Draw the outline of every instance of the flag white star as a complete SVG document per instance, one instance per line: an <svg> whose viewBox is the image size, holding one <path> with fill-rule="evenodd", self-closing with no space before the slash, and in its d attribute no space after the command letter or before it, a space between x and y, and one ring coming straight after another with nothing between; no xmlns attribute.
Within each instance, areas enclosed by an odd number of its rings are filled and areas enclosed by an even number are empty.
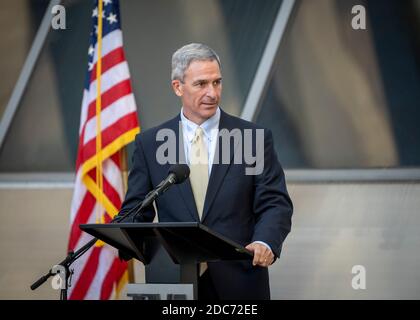
<svg viewBox="0 0 420 320"><path fill-rule="evenodd" d="M105 6L112 3L112 0L103 0L103 2Z"/></svg>
<svg viewBox="0 0 420 320"><path fill-rule="evenodd" d="M95 30L95 34L98 34L98 26L96 25L94 25Z"/></svg>
<svg viewBox="0 0 420 320"><path fill-rule="evenodd" d="M110 24L115 23L113 22L117 23L117 19L116 18L117 16L111 12L108 17L107 20L108 20Z"/></svg>
<svg viewBox="0 0 420 320"><path fill-rule="evenodd" d="M89 62L88 65L88 70L91 71L92 70L94 65L93 62Z"/></svg>
<svg viewBox="0 0 420 320"><path fill-rule="evenodd" d="M92 17L97 17L98 15L98 8L97 7L93 10L92 15Z"/></svg>
<svg viewBox="0 0 420 320"><path fill-rule="evenodd" d="M92 45L90 45L88 50L88 54L91 55L95 54L94 53L94 49Z"/></svg>

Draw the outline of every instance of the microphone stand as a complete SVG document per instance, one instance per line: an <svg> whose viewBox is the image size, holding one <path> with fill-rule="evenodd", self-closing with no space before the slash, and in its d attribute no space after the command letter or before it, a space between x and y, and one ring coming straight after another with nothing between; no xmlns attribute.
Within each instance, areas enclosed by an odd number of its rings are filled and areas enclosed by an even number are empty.
<svg viewBox="0 0 420 320"><path fill-rule="evenodd" d="M95 244L98 239L94 238L91 240L75 252L69 250L67 257L62 261L58 264L64 268L64 285L61 289L60 294L60 300L67 300L67 291L70 284L71 276L74 271L70 269L70 265L81 256L86 252ZM54 275L51 268L48 273L40 278L34 283L29 287L33 290L36 289L49 279L49 278Z"/></svg>
<svg viewBox="0 0 420 320"><path fill-rule="evenodd" d="M64 267L64 285L60 291L60 300L68 300L67 290L71 285L71 277L75 271L72 268L70 271L70 265L74 262L90 249L98 240L97 238L94 238L88 242L76 251L69 251L67 257L57 265ZM137 209L133 217L133 220L144 208L143 204L144 200L136 206L125 214L121 216L117 216L109 223L119 223L130 215L134 209ZM35 290L36 289L48 280L52 276L56 274L50 269L48 273L41 277L35 282L30 286L31 290ZM153 190L146 196L145 200L152 199L148 196L152 196L153 200L160 194Z"/></svg>

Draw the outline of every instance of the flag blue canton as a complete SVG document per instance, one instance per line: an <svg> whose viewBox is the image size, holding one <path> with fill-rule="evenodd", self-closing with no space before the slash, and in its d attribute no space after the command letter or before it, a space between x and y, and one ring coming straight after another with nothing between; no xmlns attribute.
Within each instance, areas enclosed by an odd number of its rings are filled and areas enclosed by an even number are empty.
<svg viewBox="0 0 420 320"><path fill-rule="evenodd" d="M114 30L121 29L120 22L119 0L103 0L103 10L102 27L103 29L102 34L102 38L103 38ZM85 80L85 89L89 89L91 74L92 69L94 64L94 57L96 53L95 48L97 43L98 35L98 0L95 0L95 6L91 13L92 19L92 29L90 36L90 40L88 52L88 69L87 74Z"/></svg>

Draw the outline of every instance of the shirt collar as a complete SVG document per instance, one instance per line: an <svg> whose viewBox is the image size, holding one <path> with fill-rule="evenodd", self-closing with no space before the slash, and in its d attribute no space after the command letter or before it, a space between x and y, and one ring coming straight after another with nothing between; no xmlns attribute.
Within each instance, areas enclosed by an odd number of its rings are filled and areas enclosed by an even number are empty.
<svg viewBox="0 0 420 320"><path fill-rule="evenodd" d="M213 130L218 129L219 125L220 117L220 108L218 107L215 114L200 125L201 129L202 128L207 139L211 141L212 139L212 134L211 134ZM186 118L183 112L183 107L180 114L181 120L183 126L184 134L186 134L186 136L189 142L192 142L196 130L199 125Z"/></svg>

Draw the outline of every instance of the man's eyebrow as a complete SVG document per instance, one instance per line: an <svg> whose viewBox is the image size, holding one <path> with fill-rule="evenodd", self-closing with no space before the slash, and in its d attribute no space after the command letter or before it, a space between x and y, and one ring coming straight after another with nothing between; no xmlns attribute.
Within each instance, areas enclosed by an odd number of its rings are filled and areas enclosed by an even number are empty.
<svg viewBox="0 0 420 320"><path fill-rule="evenodd" d="M198 79L192 82L195 84L198 83L206 83L210 81L206 79Z"/></svg>
<svg viewBox="0 0 420 320"><path fill-rule="evenodd" d="M222 77L220 77L218 78L213 80L205 79L198 79L194 81L193 80L193 84L200 83L205 83L217 81L221 81L222 79Z"/></svg>

